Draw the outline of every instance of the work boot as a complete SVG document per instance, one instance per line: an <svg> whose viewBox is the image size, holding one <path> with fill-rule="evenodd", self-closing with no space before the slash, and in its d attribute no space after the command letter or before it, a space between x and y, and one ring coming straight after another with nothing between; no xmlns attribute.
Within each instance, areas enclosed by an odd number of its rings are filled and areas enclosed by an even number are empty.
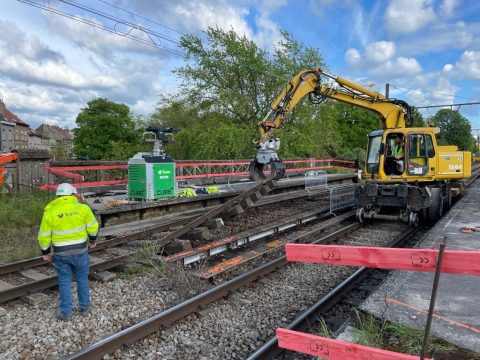
<svg viewBox="0 0 480 360"><path fill-rule="evenodd" d="M85 309L80 309L80 315L83 316L88 316L90 313L90 307L89 307Z"/></svg>
<svg viewBox="0 0 480 360"><path fill-rule="evenodd" d="M57 313L57 317L56 315L57 320L64 321L70 321L72 317L71 315L67 316L64 316L59 313Z"/></svg>

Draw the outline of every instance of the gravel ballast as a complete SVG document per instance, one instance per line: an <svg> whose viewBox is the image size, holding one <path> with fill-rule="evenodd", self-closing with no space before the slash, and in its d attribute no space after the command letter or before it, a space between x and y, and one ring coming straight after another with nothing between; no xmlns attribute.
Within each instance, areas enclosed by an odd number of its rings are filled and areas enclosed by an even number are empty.
<svg viewBox="0 0 480 360"><path fill-rule="evenodd" d="M297 263L289 266L257 282L244 287L229 297L213 303L198 313L189 316L163 331L152 335L127 348L105 357L119 359L243 359L272 335L277 327L284 326L291 322L297 313L307 308L351 273L353 268ZM183 300L172 279L163 279L157 274L143 273L105 283L91 282L92 311L86 318L75 313L71 322L62 322L55 318L58 307L58 291L48 291L48 302L34 306L17 300L4 305L5 313L0 312L0 335L3 339L0 345L0 355L7 359L55 359L76 351L132 324L135 319L152 315L162 311ZM403 228L396 224L383 225L373 228L362 229L351 236L352 243L360 242L381 245L399 234ZM282 209L277 212L271 207L266 207L268 211L262 213L262 224L292 215L291 207L289 212ZM257 221L246 219L231 227L244 230L246 226L253 227L258 225ZM313 208L315 202L303 201L304 206L295 207L293 211L298 212ZM249 212L239 217L259 219L259 212ZM224 235L236 230L228 227L219 233ZM74 294L74 305L78 304Z"/></svg>

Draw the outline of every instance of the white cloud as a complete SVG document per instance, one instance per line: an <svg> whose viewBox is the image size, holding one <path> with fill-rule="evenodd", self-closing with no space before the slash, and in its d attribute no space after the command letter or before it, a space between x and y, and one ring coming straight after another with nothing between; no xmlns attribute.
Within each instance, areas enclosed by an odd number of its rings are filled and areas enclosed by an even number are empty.
<svg viewBox="0 0 480 360"><path fill-rule="evenodd" d="M357 49L353 48L351 48L347 50L345 56L345 60L348 66L356 67L360 65L361 61L361 57L362 58L360 53Z"/></svg>
<svg viewBox="0 0 480 360"><path fill-rule="evenodd" d="M21 80L28 84L34 83L39 84L46 84L69 88L104 88L120 85L120 81L114 78L104 74L100 74L89 77L84 76L67 65L63 56L59 53L52 50L44 43L34 36L28 36L14 24L0 21L0 29L8 28L9 33L7 37L0 39L0 73L15 79Z"/></svg>
<svg viewBox="0 0 480 360"><path fill-rule="evenodd" d="M381 41L370 43L366 46L365 53L365 57L368 62L375 63L382 63L390 59L394 56L396 48L394 42Z"/></svg>
<svg viewBox="0 0 480 360"><path fill-rule="evenodd" d="M425 54L447 50L456 49L464 49L477 43L475 40L478 35L480 35L480 26L468 25L461 21L454 23L439 23L434 27L425 30L400 42L398 46L398 52L407 55Z"/></svg>
<svg viewBox="0 0 480 360"><path fill-rule="evenodd" d="M151 46L144 44L138 42L119 35L127 32L131 30L130 34L147 42L152 42L145 33L138 30L117 26L118 34L105 31L83 23L59 16L53 16L47 13L44 18L47 25L53 32L67 38L83 48L88 49L103 57L111 57L115 51L123 51L156 55L158 54L158 50ZM93 22L98 23L95 19L88 19ZM154 38L155 43L160 40Z"/></svg>
<svg viewBox="0 0 480 360"><path fill-rule="evenodd" d="M400 78L393 83L391 89L391 97L398 98L404 100L412 106L423 106L443 104L450 104L454 102L455 96L459 89L459 88L452 84L450 80L436 73L427 73L407 78ZM430 116L439 109L423 109L422 112L425 116Z"/></svg>
<svg viewBox="0 0 480 360"><path fill-rule="evenodd" d="M71 88L106 88L120 85L120 81L112 77L102 75L98 75L91 78L87 78L68 67L68 65L61 63L61 64L48 60L40 63L21 57L21 53L14 56L10 56L0 48L0 72L24 81L28 83L41 83Z"/></svg>
<svg viewBox="0 0 480 360"><path fill-rule="evenodd" d="M259 47L272 51L282 38L279 27L278 27L277 23L270 18L272 12L282 7L286 4L286 0L277 1L273 0L269 0L262 3L258 9L259 13L255 20L258 29L257 33L253 35L253 39Z"/></svg>
<svg viewBox="0 0 480 360"><path fill-rule="evenodd" d="M480 80L480 51L469 51L467 50L461 55L460 59L456 64L457 70L467 78L474 80Z"/></svg>
<svg viewBox="0 0 480 360"><path fill-rule="evenodd" d="M415 58L409 58L400 57L395 59L389 60L376 66L371 68L370 73L379 79L387 81L394 81L399 78L405 77L412 76L419 74L422 70L421 66Z"/></svg>
<svg viewBox="0 0 480 360"><path fill-rule="evenodd" d="M51 88L37 85L23 86L8 82L0 82L0 96L5 102L8 108L13 111L23 120L35 128L44 123L62 126L74 127L75 123L75 118L82 106L90 99L95 96L91 93L80 93L74 90Z"/></svg>
<svg viewBox="0 0 480 360"><path fill-rule="evenodd" d="M444 73L448 73L452 71L454 67L452 64L445 64L442 70Z"/></svg>
<svg viewBox="0 0 480 360"><path fill-rule="evenodd" d="M443 15L449 16L453 15L453 13L456 7L458 6L459 2L458 0L444 0L440 7L440 13Z"/></svg>
<svg viewBox="0 0 480 360"><path fill-rule="evenodd" d="M386 27L391 34L405 34L417 31L419 29L432 22L435 18L435 14L433 8L433 0L391 0L386 10L385 15Z"/></svg>
<svg viewBox="0 0 480 360"><path fill-rule="evenodd" d="M178 30L184 33L196 33L199 31L205 30L210 26L217 26L222 29L227 30L232 28L240 34L245 34L251 38L252 32L244 18L248 13L248 6L242 3L233 5L224 0L198 1L200 0L176 0L175 3L162 0L137 0L133 2L125 2L125 8L129 5L134 7L140 14L147 14L150 19L161 19L160 22L170 27Z"/></svg>
<svg viewBox="0 0 480 360"><path fill-rule="evenodd" d="M34 35L27 37L25 33L19 29L15 23L7 20L0 20L0 32L2 35L0 39L0 44L7 54L20 54L25 58L34 61L39 61L50 60L58 62L62 62L64 60L61 54L53 50L47 45L41 41L38 37Z"/></svg>
<svg viewBox="0 0 480 360"><path fill-rule="evenodd" d="M456 77L462 79L467 79L476 81L480 80L480 51L467 50L462 53L459 59L455 64L448 64L444 65L443 69L443 73L447 76L452 78Z"/></svg>
<svg viewBox="0 0 480 360"><path fill-rule="evenodd" d="M404 57L395 57L396 47L394 42L380 41L371 43L367 45L363 54L358 50L354 48L348 49L345 54L345 60L348 66L351 66L353 69L365 71L376 78L384 80L392 79L401 76L411 76L420 73L422 70L421 66L416 59Z"/></svg>

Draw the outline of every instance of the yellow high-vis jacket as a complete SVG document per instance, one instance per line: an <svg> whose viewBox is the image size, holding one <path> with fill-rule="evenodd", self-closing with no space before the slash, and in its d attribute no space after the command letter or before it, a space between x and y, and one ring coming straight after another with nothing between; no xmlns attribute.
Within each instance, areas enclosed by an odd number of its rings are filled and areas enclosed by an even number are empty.
<svg viewBox="0 0 480 360"><path fill-rule="evenodd" d="M49 254L51 245L56 253L85 248L87 247L88 240L95 241L99 226L97 221L88 205L79 203L77 198L72 195L67 196L61 196L50 202L45 209L38 235L39 244L43 255Z"/></svg>

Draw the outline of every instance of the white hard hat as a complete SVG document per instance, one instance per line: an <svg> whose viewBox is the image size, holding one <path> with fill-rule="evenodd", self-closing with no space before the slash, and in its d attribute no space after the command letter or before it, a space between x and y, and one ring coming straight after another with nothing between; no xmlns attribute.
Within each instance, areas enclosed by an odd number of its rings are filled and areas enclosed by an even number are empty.
<svg viewBox="0 0 480 360"><path fill-rule="evenodd" d="M75 187L68 183L63 183L59 185L58 186L56 192L56 196L61 196L68 195L77 194L77 190Z"/></svg>

